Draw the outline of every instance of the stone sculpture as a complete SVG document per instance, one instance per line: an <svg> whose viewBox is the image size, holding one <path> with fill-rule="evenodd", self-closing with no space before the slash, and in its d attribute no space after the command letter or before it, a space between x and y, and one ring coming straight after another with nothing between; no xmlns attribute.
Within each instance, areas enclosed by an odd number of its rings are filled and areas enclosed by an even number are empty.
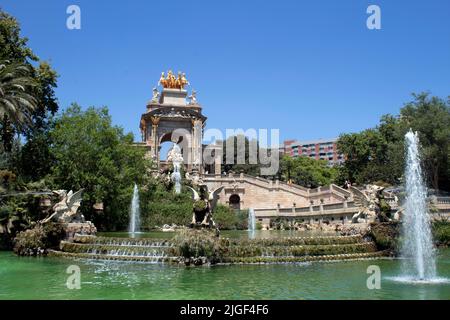
<svg viewBox="0 0 450 320"><path fill-rule="evenodd" d="M193 193L194 204L193 207L193 214L192 221L190 226L194 227L199 225L203 227L214 228L218 230L212 217L215 208L218 200L218 194L222 191L224 187L220 187L210 192L205 184L201 184L203 185L199 185L199 192L190 187L188 187Z"/></svg>
<svg viewBox="0 0 450 320"><path fill-rule="evenodd" d="M189 99L189 103L192 104L197 104L197 102L196 91L194 90L192 90L192 92L190 96L188 97Z"/></svg>
<svg viewBox="0 0 450 320"><path fill-rule="evenodd" d="M350 187L351 190L354 196L355 205L359 207L359 211L352 218L352 223L367 222L373 222L377 220L380 222L385 222L390 220L386 215L386 211L389 211L389 209L385 207L388 206L386 202L382 193L385 188L375 185L367 185L365 190L361 191L354 187Z"/></svg>
<svg viewBox="0 0 450 320"><path fill-rule="evenodd" d="M171 176L171 181L175 182L175 191L178 195L181 191L181 166L183 163L183 156L182 154L181 149L178 145L174 143L173 146L169 152L167 157L167 161L172 163L173 165L173 172Z"/></svg>
<svg viewBox="0 0 450 320"><path fill-rule="evenodd" d="M159 99L160 94L159 93L158 89L155 87L153 88L152 101L153 103L157 103Z"/></svg>
<svg viewBox="0 0 450 320"><path fill-rule="evenodd" d="M83 215L78 212L82 199L82 195L83 189L81 189L74 193L72 190L68 192L68 194L66 190L58 190L53 192L59 196L59 201L53 207L53 213L48 217L39 222L44 223L51 221L63 223L84 223L85 219Z"/></svg>

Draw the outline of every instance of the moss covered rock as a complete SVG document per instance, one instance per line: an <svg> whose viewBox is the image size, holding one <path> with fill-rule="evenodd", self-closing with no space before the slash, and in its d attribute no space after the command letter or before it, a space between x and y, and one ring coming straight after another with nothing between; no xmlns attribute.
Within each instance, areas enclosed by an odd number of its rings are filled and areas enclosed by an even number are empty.
<svg viewBox="0 0 450 320"><path fill-rule="evenodd" d="M398 252L399 244L400 227L400 223L393 221L388 222L377 222L371 223L368 233L369 236L372 237L379 250L390 250L395 253Z"/></svg>
<svg viewBox="0 0 450 320"><path fill-rule="evenodd" d="M64 238L65 234L64 227L58 223L48 223L43 225L38 224L33 228L21 232L14 238L14 251L17 255L24 256L28 256L47 255L47 249L56 248L59 246L60 241Z"/></svg>
<svg viewBox="0 0 450 320"><path fill-rule="evenodd" d="M228 251L229 241L223 238L217 237L214 231L202 229L198 230L194 229L182 230L173 240L175 245L172 248L172 255L181 257L182 261L187 265L201 265L206 263L213 264L221 262Z"/></svg>

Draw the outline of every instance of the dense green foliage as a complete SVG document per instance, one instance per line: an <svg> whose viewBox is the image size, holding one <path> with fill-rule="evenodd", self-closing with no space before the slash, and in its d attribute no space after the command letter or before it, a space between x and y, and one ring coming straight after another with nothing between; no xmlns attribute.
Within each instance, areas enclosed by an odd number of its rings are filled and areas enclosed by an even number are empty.
<svg viewBox="0 0 450 320"><path fill-rule="evenodd" d="M11 152L12 146L14 129L23 131L25 127L30 125L31 121L31 115L37 107L37 101L32 93L35 83L31 76L31 69L27 66L23 64L12 62L8 60L4 60L0 62L0 108L1 132L0 136L3 143L3 149L7 152Z"/></svg>
<svg viewBox="0 0 450 320"><path fill-rule="evenodd" d="M370 228L369 234L376 244L379 250L390 250L396 253L399 249L399 245L400 225L398 222L384 222L380 223L371 223Z"/></svg>
<svg viewBox="0 0 450 320"><path fill-rule="evenodd" d="M293 158L285 155L281 160L279 173L282 180L306 187L313 188L333 183L337 175L337 169L333 167L328 167L326 160L317 160L306 157L301 157Z"/></svg>
<svg viewBox="0 0 450 320"><path fill-rule="evenodd" d="M175 245L173 249L172 255L183 257L186 265L192 264L199 265L206 263L214 264L222 261L224 255L228 249L228 240L216 236L214 231L189 229L180 232L175 236L174 241Z"/></svg>
<svg viewBox="0 0 450 320"><path fill-rule="evenodd" d="M12 172L4 170L0 170L0 249L7 249L12 248L13 239L19 232L31 227L35 221L44 218L45 214L39 205L40 199L44 197L51 197L47 195L37 195L27 192L34 190L43 190L47 187L42 183L30 183L26 184L20 183L16 180L16 176ZM1 193L12 193L16 196L2 196Z"/></svg>
<svg viewBox="0 0 450 320"><path fill-rule="evenodd" d="M429 182L429 186L437 189L450 190L450 163L449 159L450 145L450 101L445 101L437 97L430 97L425 93L413 95L414 100L408 103L401 109L398 118L388 114L382 117L379 125L375 128L365 130L359 133L342 134L338 142L338 148L344 155L346 160L339 173L340 183L347 179L359 184L383 181L392 184L398 184L402 180L404 160L404 136L409 129L418 132L421 145L421 152L423 160L423 167Z"/></svg>
<svg viewBox="0 0 450 320"><path fill-rule="evenodd" d="M55 186L61 189L73 190L84 189L83 200L81 209L87 219L93 221L97 228L114 230L126 226L128 219L128 207L131 200L134 183L142 184L146 176L147 164L144 158L144 150L133 146L133 134L124 134L122 128L112 125L110 116L106 108L95 109L91 107L84 111L77 105L73 105L55 119L54 129L51 130L50 135L53 142L51 150L55 163L51 171L51 178ZM104 212L100 216L93 213L92 206L101 201L104 205Z"/></svg>
<svg viewBox="0 0 450 320"><path fill-rule="evenodd" d="M257 140L250 140L242 134L242 135L231 136L227 140L223 142L223 162L222 169L224 173L234 172L235 173L243 173L258 177L261 173L261 166L259 163L259 144ZM228 159L227 154L227 146L233 146L233 155L232 159Z"/></svg>
<svg viewBox="0 0 450 320"><path fill-rule="evenodd" d="M449 246L450 244L450 221L434 221L432 225L432 227L433 237L436 244L442 246Z"/></svg>
<svg viewBox="0 0 450 320"><path fill-rule="evenodd" d="M64 238L65 234L63 226L57 223L49 223L42 225L39 224L30 229L20 232L14 240L14 252L21 256L30 256L43 255L47 254L47 249L54 249L58 248L60 241Z"/></svg>
<svg viewBox="0 0 450 320"><path fill-rule="evenodd" d="M192 196L191 191L184 187L182 187L182 194L175 194L170 184L167 186L157 180L153 179L140 191L141 229L148 230L153 229L156 227L161 227L165 224L171 225L175 224L180 226L187 225L191 222L193 205Z"/></svg>
<svg viewBox="0 0 450 320"><path fill-rule="evenodd" d="M15 93L7 98L8 92L3 92L1 106L0 133L2 157L0 165L15 170L26 169L22 178L33 179L42 178L52 161L48 156L48 141L42 138L51 125L51 116L57 112L58 106L54 91L56 87L57 74L47 62L41 60L27 45L28 39L20 36L20 26L16 19L0 9L0 61L7 62L8 68L20 71L20 76L2 77L1 87L16 82L21 85L15 87ZM34 147L17 150L15 155L11 155L15 133L25 136L28 145L33 143ZM20 166L16 158L23 158L22 164L27 164L26 160L33 161L36 170L26 170L27 166ZM37 150L43 150L35 156L34 152ZM25 99L17 99L20 95Z"/></svg>
<svg viewBox="0 0 450 320"><path fill-rule="evenodd" d="M183 185L181 194L175 194L171 185L166 185L155 179L150 179L140 192L140 197L141 203L140 207L141 211L141 228L145 230L153 229L156 227L161 227L165 224L171 225L186 226L190 224L192 220L193 209L194 203L192 199L192 193ZM218 204L213 214L213 218L219 228L223 230L238 229L242 230L247 228L247 212L236 212L225 206Z"/></svg>
<svg viewBox="0 0 450 320"><path fill-rule="evenodd" d="M220 230L246 230L248 227L248 210L237 210L233 211L228 206L218 205L215 210L213 217L216 224Z"/></svg>

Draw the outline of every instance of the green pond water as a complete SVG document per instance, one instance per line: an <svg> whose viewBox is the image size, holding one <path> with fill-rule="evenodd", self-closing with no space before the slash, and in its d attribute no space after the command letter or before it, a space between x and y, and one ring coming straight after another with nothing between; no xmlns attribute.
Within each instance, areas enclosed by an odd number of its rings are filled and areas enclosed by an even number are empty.
<svg viewBox="0 0 450 320"><path fill-rule="evenodd" d="M189 267L163 264L59 258L51 257L44 258L18 257L11 252L0 252L0 299L234 299L450 299L450 282L445 280L450 278L450 249L439 249L437 264L439 277L446 278L441 283L427 284L417 284L395 281L395 277L401 274L399 259L332 262L320 262L296 264L270 265L223 265L208 267ZM371 265L378 265L381 271L381 289L369 290L367 286L367 268ZM66 283L68 276L66 269L72 265L78 265L81 271L81 289L68 289ZM295 236L299 234L258 232L254 237ZM174 233L150 233L139 236L160 238L164 236L171 237ZM244 232L228 232L228 237L245 237L249 235ZM107 233L111 236L127 236L127 234Z"/></svg>

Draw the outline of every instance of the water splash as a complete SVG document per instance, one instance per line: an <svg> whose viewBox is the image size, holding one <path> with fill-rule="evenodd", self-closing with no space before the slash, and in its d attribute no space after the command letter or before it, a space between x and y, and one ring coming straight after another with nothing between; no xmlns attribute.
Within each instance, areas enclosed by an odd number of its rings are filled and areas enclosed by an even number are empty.
<svg viewBox="0 0 450 320"><path fill-rule="evenodd" d="M131 203L130 211L129 232L133 234L139 232L140 230L140 212L139 197L139 193L138 186L134 183L134 188L133 195Z"/></svg>
<svg viewBox="0 0 450 320"><path fill-rule="evenodd" d="M255 216L254 209L250 208L248 211L248 224L249 238L252 239L255 237L256 224L256 220Z"/></svg>
<svg viewBox="0 0 450 320"><path fill-rule="evenodd" d="M427 191L424 182L420 163L419 144L418 135L410 130L405 136L407 152L406 151L405 186L406 192L405 211L402 224L403 242L400 255L404 258L402 262L402 278L408 278L412 281L430 281L436 278L436 263L435 250L433 245L431 229L427 203Z"/></svg>
<svg viewBox="0 0 450 320"><path fill-rule="evenodd" d="M180 164L174 162L174 171L172 174L172 179L174 182L174 187L176 195L181 193L181 179L180 168Z"/></svg>
<svg viewBox="0 0 450 320"><path fill-rule="evenodd" d="M174 187L176 195L181 193L181 166L183 162L183 157L181 152L181 148L175 143L174 143L168 155L168 161L171 161L173 165L173 170L174 170L171 176L172 181L174 182Z"/></svg>

